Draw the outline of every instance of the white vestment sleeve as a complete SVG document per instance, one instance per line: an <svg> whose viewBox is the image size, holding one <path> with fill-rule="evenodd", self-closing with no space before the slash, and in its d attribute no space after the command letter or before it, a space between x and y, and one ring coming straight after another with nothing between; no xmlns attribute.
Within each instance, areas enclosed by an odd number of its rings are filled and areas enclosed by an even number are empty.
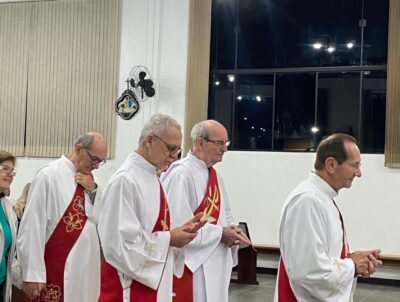
<svg viewBox="0 0 400 302"><path fill-rule="evenodd" d="M226 193L225 185L222 179L223 178L218 177L219 187L221 192L221 196L224 196L224 200L223 205L225 209L225 211L226 221L227 225L236 225L236 223L233 217L227 192ZM231 249L232 259L233 264L232 265L233 267L237 265L238 263L238 254L239 246L234 246L229 249Z"/></svg>
<svg viewBox="0 0 400 302"><path fill-rule="evenodd" d="M161 279L169 250L170 232L157 232L153 233L145 231L142 226L146 217L146 213L139 213L140 210L137 203L141 193L140 190L133 181L129 180L127 175L119 175L110 183L104 193L102 202L103 206L99 219L98 229L105 259L121 273L154 289L158 287Z"/></svg>
<svg viewBox="0 0 400 302"><path fill-rule="evenodd" d="M44 259L44 252L46 241L46 221L48 220L47 213L47 204L46 206L48 187L49 184L46 173L39 172L32 182L28 194L27 203L18 233L18 260L21 266L23 280L27 282L35 282L46 283L46 269Z"/></svg>
<svg viewBox="0 0 400 302"><path fill-rule="evenodd" d="M180 173L171 173L163 182L165 188L168 193L168 200L171 212L171 221L174 227L181 225L188 220L193 217L193 212L197 209L198 205L196 193L194 190L195 186L191 183L193 179L184 176ZM186 246L184 247L185 253L185 263L192 272L196 271L208 258L219 244L222 236L222 228L220 225L206 224L199 232L195 239Z"/></svg>
<svg viewBox="0 0 400 302"><path fill-rule="evenodd" d="M173 273L176 277L181 278L183 274L184 271L185 257L184 249L172 247L170 247L170 252L172 252L174 261Z"/></svg>
<svg viewBox="0 0 400 302"><path fill-rule="evenodd" d="M331 233L329 219L324 208L316 198L315 199L312 193L302 195L290 203L283 214L283 219L281 233L281 247L282 255L291 286L295 294L299 301L350 301L353 287L354 277L354 262L350 259L342 259L334 257L330 257L327 252L326 247L330 245L327 235Z"/></svg>

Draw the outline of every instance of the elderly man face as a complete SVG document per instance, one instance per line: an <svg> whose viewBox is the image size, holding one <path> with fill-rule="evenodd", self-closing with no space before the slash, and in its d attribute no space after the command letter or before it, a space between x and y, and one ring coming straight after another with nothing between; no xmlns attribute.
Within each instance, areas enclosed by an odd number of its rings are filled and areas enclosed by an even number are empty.
<svg viewBox="0 0 400 302"><path fill-rule="evenodd" d="M181 151L182 135L181 131L177 127L171 126L163 133L159 135L152 133L149 134L147 139L149 147L149 159L151 163L159 169L163 170L168 167L171 163L177 159Z"/></svg>
<svg viewBox="0 0 400 302"><path fill-rule="evenodd" d="M78 155L78 159L76 163L77 171L87 174L93 170L96 169L105 162L105 159L107 155L107 145L104 139L100 136L94 135L93 143L90 149L87 149L81 145L77 145L75 148Z"/></svg>
<svg viewBox="0 0 400 302"><path fill-rule="evenodd" d="M202 146L204 154L204 160L208 167L212 166L217 163L222 161L223 156L225 152L226 152L230 142L228 139L228 135L226 130L224 126L218 123L209 123L208 128L209 135L205 138L202 138Z"/></svg>

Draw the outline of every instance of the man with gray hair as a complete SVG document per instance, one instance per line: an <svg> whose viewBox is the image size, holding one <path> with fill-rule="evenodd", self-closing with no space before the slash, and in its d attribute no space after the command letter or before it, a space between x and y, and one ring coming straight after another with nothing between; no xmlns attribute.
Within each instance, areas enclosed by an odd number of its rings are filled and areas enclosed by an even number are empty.
<svg viewBox="0 0 400 302"><path fill-rule="evenodd" d="M194 125L191 134L193 142L193 148L186 157L173 163L166 172L161 175L161 180L166 189L171 209L171 222L173 226L178 225L200 212L204 212L205 217L209 223L203 227L199 236L184 248L185 252L185 272L181 279L174 279L174 291L175 295L174 302L228 302L228 290L232 267L237 263L237 246L242 242L250 245L249 239L234 223L227 194L221 177L212 166L221 161L230 143L225 127L215 120L207 120Z"/></svg>
<svg viewBox="0 0 400 302"><path fill-rule="evenodd" d="M22 268L24 284L23 289L27 298L36 301L59 301L72 302L79 301L94 302L98 299L100 288L100 247L96 229L97 217L99 213L99 201L101 194L90 172L105 163L107 154L107 144L102 135L97 132L89 132L80 136L68 156L64 156L46 165L37 172L32 182L29 190L26 209L20 226L18 240L18 258Z"/></svg>
<svg viewBox="0 0 400 302"><path fill-rule="evenodd" d="M154 114L141 131L138 149L131 153L123 164L112 177L104 193L104 207L100 216L98 229L105 259L102 264L101 281L101 293L99 302L133 301L160 302L167 302L172 301L172 274L182 275L183 271L183 256L179 249L195 238L198 230L206 220L201 221L202 213L174 228L170 228L170 211L166 196L157 176L157 170L163 170L173 162L181 151L182 134L179 124L169 116L164 114Z"/></svg>

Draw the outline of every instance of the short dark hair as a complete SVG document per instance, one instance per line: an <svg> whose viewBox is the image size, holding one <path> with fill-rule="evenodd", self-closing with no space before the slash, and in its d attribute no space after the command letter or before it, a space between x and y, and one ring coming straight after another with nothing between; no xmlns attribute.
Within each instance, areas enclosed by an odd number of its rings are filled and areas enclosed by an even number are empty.
<svg viewBox="0 0 400 302"><path fill-rule="evenodd" d="M336 133L325 138L321 141L317 149L316 154L316 158L314 166L315 170L322 170L325 165L325 161L328 157L332 157L336 159L339 164L341 164L348 159L348 155L344 146L345 141L350 142L357 144L357 140L352 136L346 134L340 133Z"/></svg>

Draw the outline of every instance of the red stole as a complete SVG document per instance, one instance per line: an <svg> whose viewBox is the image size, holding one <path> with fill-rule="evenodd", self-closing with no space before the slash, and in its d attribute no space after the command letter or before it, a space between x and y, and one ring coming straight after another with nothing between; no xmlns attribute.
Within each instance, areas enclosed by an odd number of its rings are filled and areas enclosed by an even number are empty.
<svg viewBox="0 0 400 302"><path fill-rule="evenodd" d="M101 271L101 293L98 302L123 302L123 290L117 270L103 259ZM158 290L155 290L133 279L130 288L130 302L157 302L157 294ZM160 208L159 215L152 232L169 231L170 227L170 217L168 205L164 191L160 183Z"/></svg>
<svg viewBox="0 0 400 302"><path fill-rule="evenodd" d="M42 302L60 302L64 301L64 272L66 259L81 233L85 225L87 218L85 213L84 196L84 188L78 184L74 195L71 202L67 208L45 246L44 257L46 268L46 287L41 291L40 296L35 300ZM32 301L32 300L25 298L25 301Z"/></svg>
<svg viewBox="0 0 400 302"><path fill-rule="evenodd" d="M210 223L217 224L219 218L220 210L220 194L216 171L212 166L209 170L209 179L205 195L202 201L194 213L195 215L202 212L210 219ZM173 299L174 302L193 302L193 274L185 264L184 272L182 278L173 277L173 292L175 293L175 297Z"/></svg>
<svg viewBox="0 0 400 302"><path fill-rule="evenodd" d="M290 285L289 278L288 278L283 259L281 256L279 264L278 287L278 302L295 302L297 301L293 292ZM332 200L339 213L339 215L343 232L342 244L342 248L340 258L343 259L350 257L349 249L343 219L341 213L334 200Z"/></svg>

